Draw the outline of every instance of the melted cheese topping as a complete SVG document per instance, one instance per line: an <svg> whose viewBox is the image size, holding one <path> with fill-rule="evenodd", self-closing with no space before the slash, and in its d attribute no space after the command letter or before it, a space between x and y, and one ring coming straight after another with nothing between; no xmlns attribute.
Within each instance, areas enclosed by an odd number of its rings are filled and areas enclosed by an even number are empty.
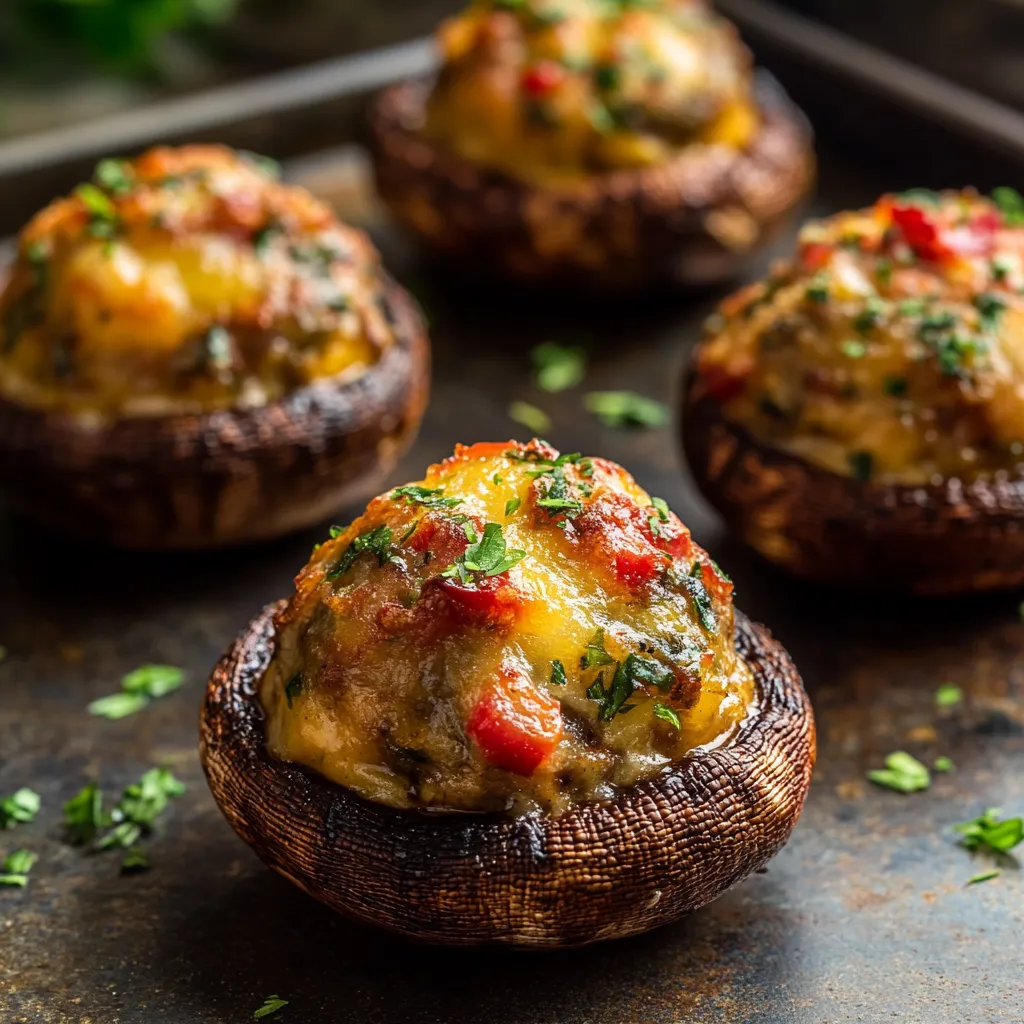
<svg viewBox="0 0 1024 1024"><path fill-rule="evenodd" d="M212 145L177 149L154 149L132 162L102 161L95 180L41 211L22 232L16 263L0 302L0 393L26 405L109 415L151 415L261 405L319 378L359 376L394 340L382 307L378 256L364 235L337 222L328 207L303 190L278 183L271 166Z"/></svg>
<svg viewBox="0 0 1024 1024"><path fill-rule="evenodd" d="M426 132L466 159L547 186L574 182L597 170L651 166L670 160L683 148L698 143L743 147L757 128L758 116L751 94L750 60L733 27L713 14L701 0L660 0L640 5L616 0L525 0L515 3L478 0L464 14L445 23L438 34L444 67L428 103Z"/></svg>
<svg viewBox="0 0 1024 1024"><path fill-rule="evenodd" d="M775 269L768 280L745 289L724 303L698 353L699 389L722 401L726 417L748 428L757 438L826 469L867 481L911 485L1014 469L1024 458L1024 201L1010 190L999 190L996 204L971 192L939 194L918 190L884 198L870 210L842 213L804 227L796 260Z"/></svg>
<svg viewBox="0 0 1024 1024"><path fill-rule="evenodd" d="M725 742L752 707L755 686L749 668L735 652L731 585L662 502L652 500L621 467L603 460L560 456L543 442L459 446L452 458L429 469L423 481L376 498L358 520L315 551L279 624L279 648L259 687L269 750L277 758L305 765L369 799L393 806L474 810L547 808L557 813L576 802L603 799L659 772L697 746Z"/></svg>

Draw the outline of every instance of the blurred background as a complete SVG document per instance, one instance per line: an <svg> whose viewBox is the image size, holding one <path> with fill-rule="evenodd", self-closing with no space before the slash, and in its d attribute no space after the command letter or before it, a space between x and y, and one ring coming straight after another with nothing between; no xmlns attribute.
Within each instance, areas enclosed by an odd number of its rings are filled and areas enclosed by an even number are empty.
<svg viewBox="0 0 1024 1024"><path fill-rule="evenodd" d="M4 0L0 7L0 140L114 113L132 106L406 40L428 33L441 17L462 5L458 0ZM1024 106L1024 0L783 0L781 5L834 27L1012 105ZM726 10L770 6L748 2L722 5Z"/></svg>

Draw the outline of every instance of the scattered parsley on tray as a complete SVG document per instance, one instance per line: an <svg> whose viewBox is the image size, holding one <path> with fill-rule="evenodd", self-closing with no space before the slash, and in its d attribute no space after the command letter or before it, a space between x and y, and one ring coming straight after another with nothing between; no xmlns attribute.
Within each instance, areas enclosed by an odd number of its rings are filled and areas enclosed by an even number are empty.
<svg viewBox="0 0 1024 1024"><path fill-rule="evenodd" d="M113 720L124 718L145 708L151 700L162 697L177 690L185 679L183 670L174 666L155 664L147 664L133 670L121 678L121 692L95 700L88 705L89 714Z"/></svg>
<svg viewBox="0 0 1024 1024"><path fill-rule="evenodd" d="M904 793L910 793L928 789L931 783L931 776L927 767L911 755L903 751L897 751L886 757L884 769L869 770L866 774L868 780L880 786Z"/></svg>
<svg viewBox="0 0 1024 1024"><path fill-rule="evenodd" d="M37 854L25 849L19 849L7 856L0 870L0 885L25 888L28 881L28 874L38 858Z"/></svg>
<svg viewBox="0 0 1024 1024"><path fill-rule="evenodd" d="M289 1004L288 1000L281 999L278 995L274 994L267 997L261 1007L256 1010L253 1014L253 1019L261 1019L276 1013Z"/></svg>
<svg viewBox="0 0 1024 1024"><path fill-rule="evenodd" d="M963 698L963 693L960 687L952 684L941 684L935 692L935 705L939 708L947 708L952 707L962 702Z"/></svg>
<svg viewBox="0 0 1024 1024"><path fill-rule="evenodd" d="M0 800L0 828L13 828L19 824L27 824L32 822L39 811L41 803L40 798L33 790L23 787L10 796Z"/></svg>
<svg viewBox="0 0 1024 1024"><path fill-rule="evenodd" d="M544 435L550 430L552 423L550 416L545 412L532 404L522 401L513 401L508 408L508 414L511 419L525 427L536 435Z"/></svg>
<svg viewBox="0 0 1024 1024"><path fill-rule="evenodd" d="M1024 818L1020 817L1001 819L999 808L989 808L978 818L952 826L961 835L960 844L970 850L977 850L983 847L998 853L1007 853L1024 841Z"/></svg>
<svg viewBox="0 0 1024 1024"><path fill-rule="evenodd" d="M626 428L649 429L663 426L668 420L668 408L662 403L631 391L604 391L587 393L584 397L584 406L606 426L613 428Z"/></svg>
<svg viewBox="0 0 1024 1024"><path fill-rule="evenodd" d="M534 347L530 353L535 372L535 382L540 389L552 393L560 392L576 386L584 379L586 368L586 357L582 348L565 346L547 342Z"/></svg>

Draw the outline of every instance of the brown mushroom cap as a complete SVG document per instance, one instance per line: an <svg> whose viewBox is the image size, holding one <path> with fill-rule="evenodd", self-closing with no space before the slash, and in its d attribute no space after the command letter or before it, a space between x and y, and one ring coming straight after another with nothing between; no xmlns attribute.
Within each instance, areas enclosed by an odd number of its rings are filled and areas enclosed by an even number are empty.
<svg viewBox="0 0 1024 1024"><path fill-rule="evenodd" d="M695 377L691 369L684 390L683 445L693 476L708 501L720 512L732 530L766 559L806 579L833 584L876 587L921 594L950 594L1021 586L1024 581L1024 476L1001 474L964 483L955 478L924 486L900 486L866 483L822 469L796 456L762 444L744 428L724 418L720 403L707 395L694 396Z"/></svg>
<svg viewBox="0 0 1024 1024"><path fill-rule="evenodd" d="M706 904L767 861L787 841L807 793L815 751L813 715L798 674L786 651L764 629L737 612L737 649L750 665L757 681L757 703L729 742L713 749L697 749L657 778L643 782L614 802L581 805L560 817L404 811L371 803L305 769L271 759L266 751L257 685L272 656L276 639L273 604L254 619L213 671L202 712L200 753L214 796L231 825L271 867L338 912L418 939L451 944L497 943L543 947L578 946L649 930Z"/></svg>
<svg viewBox="0 0 1024 1024"><path fill-rule="evenodd" d="M703 285L731 277L754 249L770 239L811 185L814 165L810 129L802 114L778 88L759 82L756 94L763 121L750 144L734 152L723 146L693 146L665 165L598 174L581 186L556 190L540 188L464 160L424 137L420 132L430 81L414 81L394 86L380 94L371 113L371 145L379 191L400 220L432 248L522 279L569 281L621 290L659 283Z"/></svg>
<svg viewBox="0 0 1024 1024"><path fill-rule="evenodd" d="M429 348L422 318L412 299L393 281L386 279L382 296L395 327L395 343L360 377L345 382L329 378L313 382L266 406L193 415L125 417L95 426L65 414L33 409L0 398L0 489L16 509L39 522L117 546L149 549L201 548L266 539L318 523L356 499L373 492L414 437L426 405L429 375Z"/></svg>

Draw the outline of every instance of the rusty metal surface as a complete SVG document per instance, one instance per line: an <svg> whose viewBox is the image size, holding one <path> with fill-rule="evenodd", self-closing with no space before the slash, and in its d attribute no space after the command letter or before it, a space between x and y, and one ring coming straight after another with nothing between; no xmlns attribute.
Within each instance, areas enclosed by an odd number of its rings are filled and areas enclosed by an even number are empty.
<svg viewBox="0 0 1024 1024"><path fill-rule="evenodd" d="M0 666L0 796L27 784L42 794L43 809L35 823L0 835L0 854L25 845L41 854L26 890L0 889L0 1021L185 1024L244 1022L271 992L291 1002L274 1020L294 1024L679 1024L701 1021L815 1024L904 1021L919 1024L1006 1024L1024 1021L1024 896L1017 861L1006 857L1000 879L965 887L983 864L957 846L948 826L994 806L1024 814L1024 633L1014 596L950 602L897 602L810 589L787 580L732 544L691 488L672 428L637 434L610 431L581 411L578 391L552 397L532 390L528 373L528 347L541 340L585 343L592 356L586 388L631 388L671 402L685 355L716 296L706 293L607 307L598 301L514 296L432 272L385 230L379 236L392 269L424 299L432 320L436 360L434 399L420 440L394 479L418 478L425 463L447 455L454 443L523 434L504 414L508 401L521 397L552 412L554 444L622 461L651 492L664 496L736 580L740 606L769 625L798 661L817 711L821 754L805 813L790 844L767 870L676 926L633 940L560 955L436 950L407 944L337 918L264 868L223 821L205 786L195 751L197 709L206 673L234 634L266 601L286 594L318 531L263 547L199 557L146 557L93 550L7 518L0 520L0 640L11 652ZM63 841L60 804L93 777L113 796L151 764L167 761L188 785L148 843L152 870L121 878L117 853L87 855ZM86 715L87 702L114 690L123 672L150 660L183 665L189 673L186 687L131 718L109 723ZM863 772L900 747L928 760L945 753L958 765L927 792L904 796L868 785ZM868 201L888 182L845 170L825 155L817 209ZM308 179L372 216L347 160L304 167ZM933 691L943 682L958 684L968 696L959 710L936 711Z"/></svg>

